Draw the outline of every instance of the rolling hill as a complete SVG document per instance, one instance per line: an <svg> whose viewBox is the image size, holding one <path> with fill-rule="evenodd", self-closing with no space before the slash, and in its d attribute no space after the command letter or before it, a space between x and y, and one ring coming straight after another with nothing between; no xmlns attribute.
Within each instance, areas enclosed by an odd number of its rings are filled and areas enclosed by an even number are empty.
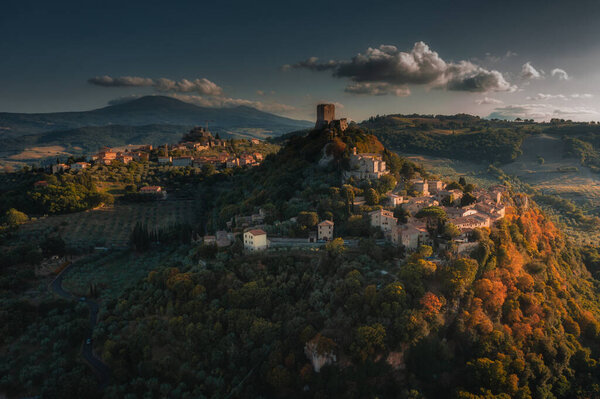
<svg viewBox="0 0 600 399"><path fill-rule="evenodd" d="M246 106L227 108L213 108L201 107L169 97L161 96L148 96L90 111L28 114L20 113L0 113L0 163L37 161L70 154L79 155L95 151L104 146L117 146L146 143L155 145L178 141L183 134L193 126L203 125L208 122L210 130L214 133L219 133L222 137L259 138L273 137L312 126L312 122L290 119L265 112Z"/></svg>
<svg viewBox="0 0 600 399"><path fill-rule="evenodd" d="M211 130L224 132L245 129L261 129L277 135L302 128L308 127L313 123L306 121L294 120L265 112L246 106L227 108L213 108L201 107L169 97L161 96L147 96L138 99L90 111L49 113L0 113L0 128L4 137L43 133L51 131L72 129L90 126L121 125L137 126L154 124L171 125L203 125L206 121L210 121Z"/></svg>

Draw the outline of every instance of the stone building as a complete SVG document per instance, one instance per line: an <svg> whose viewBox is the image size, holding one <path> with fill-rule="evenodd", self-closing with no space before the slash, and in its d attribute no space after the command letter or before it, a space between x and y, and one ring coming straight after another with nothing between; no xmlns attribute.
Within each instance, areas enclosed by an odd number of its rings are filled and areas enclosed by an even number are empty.
<svg viewBox="0 0 600 399"><path fill-rule="evenodd" d="M317 227L318 229L318 240L324 240L328 241L333 239L333 236L334 222L327 220L323 220L325 221L320 222Z"/></svg>
<svg viewBox="0 0 600 399"><path fill-rule="evenodd" d="M348 122L346 118L335 119L335 104L317 104L317 120L314 128L325 128L336 129L342 131L346 130L348 126Z"/></svg>
<svg viewBox="0 0 600 399"><path fill-rule="evenodd" d="M359 180L374 180L379 178L384 175L389 174L389 170L387 169L385 161L383 161L380 154L366 153L357 153L356 147L354 147L350 156L350 163L351 171L344 171L344 179L347 180L352 177Z"/></svg>

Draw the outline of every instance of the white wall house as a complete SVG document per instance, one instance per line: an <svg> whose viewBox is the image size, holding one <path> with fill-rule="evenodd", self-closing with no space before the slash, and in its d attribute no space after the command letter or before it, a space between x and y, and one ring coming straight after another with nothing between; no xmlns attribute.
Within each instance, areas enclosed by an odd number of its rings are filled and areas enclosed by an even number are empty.
<svg viewBox="0 0 600 399"><path fill-rule="evenodd" d="M395 207L402 204L403 202L403 197L396 194L391 193L387 196L389 204L391 207Z"/></svg>
<svg viewBox="0 0 600 399"><path fill-rule="evenodd" d="M244 242L244 248L249 251L259 251L267 249L268 245L267 235L266 232L260 229L252 229L245 232L243 236Z"/></svg>
<svg viewBox="0 0 600 399"><path fill-rule="evenodd" d="M320 222L317 227L318 229L318 240L326 240L328 241L333 239L333 236L334 222L327 220L323 220L325 221Z"/></svg>

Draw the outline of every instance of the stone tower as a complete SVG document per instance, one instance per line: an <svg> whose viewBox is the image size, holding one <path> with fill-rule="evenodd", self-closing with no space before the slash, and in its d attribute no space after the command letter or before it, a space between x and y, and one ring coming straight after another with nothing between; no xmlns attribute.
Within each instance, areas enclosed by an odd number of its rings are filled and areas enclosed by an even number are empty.
<svg viewBox="0 0 600 399"><path fill-rule="evenodd" d="M317 104L317 117L316 126L317 128L330 125L328 124L335 119L335 104Z"/></svg>

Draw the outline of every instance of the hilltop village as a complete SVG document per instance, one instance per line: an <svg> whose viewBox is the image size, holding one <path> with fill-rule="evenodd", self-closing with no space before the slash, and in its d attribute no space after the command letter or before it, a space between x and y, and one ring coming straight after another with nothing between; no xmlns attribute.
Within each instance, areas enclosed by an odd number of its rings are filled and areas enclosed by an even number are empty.
<svg viewBox="0 0 600 399"><path fill-rule="evenodd" d="M403 248L410 253L424 244L442 250L450 249L458 254L465 253L475 248L478 243L471 239L473 230L490 226L496 221L505 217L506 207L503 198L506 188L499 186L486 189L478 188L462 179L458 182L451 182L418 175L399 181L393 177L381 153L361 152L356 146L346 150L348 154L347 163L341 173L340 189L351 193L350 210L353 219L360 218L370 227L370 234L378 238L379 243ZM245 250L253 252L286 247L319 247L337 238L349 245L357 244L353 237L336 232L336 220L332 217L319 220L317 209L304 211L286 221L273 220L268 217L270 212L260 206L253 214L237 214L226 223L226 229L218 230L215 235L207 235L202 238L204 244L224 247L234 243L238 235L242 235ZM317 108L317 121L314 128L332 140L326 147L335 143L335 137L343 134L348 128L347 119L335 119L335 108L333 104L320 104ZM281 226L290 225L301 226L302 233L287 236ZM382 187L381 181L387 187L384 192L374 193L372 186ZM326 156L318 162L323 166L323 159L327 160L331 158Z"/></svg>
<svg viewBox="0 0 600 399"><path fill-rule="evenodd" d="M501 186L483 189L463 181L454 182L431 176L419 169L407 174L394 170L385 161L397 163L398 155L388 153L374 136L366 135L342 118L336 120L334 104L318 104L316 125L307 139L321 147L316 172L328 174L334 169L332 176L338 181L320 201L335 202L335 196L344 202L342 215L305 206L296 212L276 215L271 204L254 206L252 213L238 212L225 216L228 212L220 211L220 217L204 228L195 229L192 239L195 243L224 248L241 241L245 250L250 252L291 248L318 248L337 239L343 240L346 245L356 245L361 237L373 237L381 245L390 245L411 252L423 245L431 246L437 250L450 250L457 254L466 253L477 246L471 235L475 229L489 227L506 214L505 188ZM256 139L224 140L199 126L185 134L178 143L159 146L139 145L116 149L106 148L86 158L52 165L47 172L62 175L66 173L76 175L93 167L96 172L103 168L126 167L136 164L172 170L196 170L208 176L212 173L247 169L260 165L273 150L272 145ZM167 187L169 179L168 175L159 180L142 181L122 198L139 200L168 199ZM34 182L34 189L39 190L48 186L46 179ZM260 177L271 171L262 168L257 172Z"/></svg>
<svg viewBox="0 0 600 399"><path fill-rule="evenodd" d="M178 144L166 144L155 148L150 144L138 145L131 145L116 149L105 147L97 153L87 157L87 159L69 163L58 163L51 166L52 173L57 173L69 170L77 171L89 168L92 164L103 165L109 165L119 163L126 165L133 161L138 162L154 162L160 165L168 165L176 167L202 167L209 164L219 170L227 168L258 166L264 158L264 154L258 150L263 141L256 139L223 140L218 136L214 137L207 129L200 127L196 127L186 134Z"/></svg>

